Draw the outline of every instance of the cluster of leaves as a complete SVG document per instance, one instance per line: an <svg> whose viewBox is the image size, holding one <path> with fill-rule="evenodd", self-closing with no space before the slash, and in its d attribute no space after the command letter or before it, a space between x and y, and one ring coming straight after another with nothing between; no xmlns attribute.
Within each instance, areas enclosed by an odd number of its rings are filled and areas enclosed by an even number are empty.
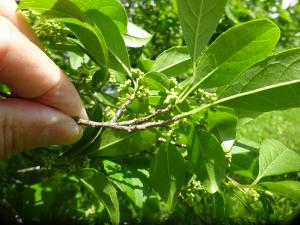
<svg viewBox="0 0 300 225"><path fill-rule="evenodd" d="M273 50L280 37L280 30L273 22L263 19L254 20L237 25L223 33L206 48L222 17L227 0L179 0L175 2L186 46L174 46L162 53L153 61L141 58L138 63L130 62L127 47L142 47L151 39L151 35L128 21L124 6L117 0L47 0L40 1L24 0L19 5L19 9L30 9L42 16L43 23L32 23L52 28L57 35L55 39L40 32L52 56L57 56L58 51L64 53L63 57L57 58L61 66L69 73L89 110L90 121L77 120L82 124L93 125L86 128L82 140L72 146L43 149L17 156L7 161L1 161L0 168L6 171L1 181L3 199L0 203L25 221L34 221L72 219L78 222L88 219L91 224L110 222L117 225L120 221L143 220L155 223L166 219L179 205L192 210L197 219L205 214L203 223L213 223L220 220L230 223L233 219L229 214L237 207L230 204L233 198L239 200L247 212L251 214L250 222L268 222L285 218L273 218L276 202L280 195L295 201L290 203L292 208L299 207L300 195L300 182L295 179L296 175L290 177L286 174L300 171L300 155L274 139L265 139L258 145L236 138L236 125L265 112L300 107L299 88L300 49L296 48L275 54ZM254 200L259 200L266 213L258 216ZM49 208L58 209L49 214Z"/></svg>

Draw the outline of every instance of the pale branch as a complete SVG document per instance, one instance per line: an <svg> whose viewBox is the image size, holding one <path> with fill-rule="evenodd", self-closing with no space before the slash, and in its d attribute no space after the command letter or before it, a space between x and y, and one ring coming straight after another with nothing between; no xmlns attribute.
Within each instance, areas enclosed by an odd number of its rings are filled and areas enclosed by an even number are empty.
<svg viewBox="0 0 300 225"><path fill-rule="evenodd" d="M99 122L81 119L79 118L74 118L78 125L84 125L94 127L110 128L116 130L126 131L130 133L136 131L146 130L146 129L154 127L163 127L169 125L171 122L171 120L155 122L151 122L143 124L137 125L120 125L119 123L115 122L116 123L108 122Z"/></svg>
<svg viewBox="0 0 300 225"><path fill-rule="evenodd" d="M116 130L126 131L130 133L131 132L140 131L155 127L165 127L181 119L185 118L188 114L187 113L184 113L177 115L167 120L157 121L144 123L142 124L131 124L127 123L127 125L124 125L119 122L99 122L87 120L79 118L74 118L75 121L80 125L84 125L93 127L97 127L110 128Z"/></svg>
<svg viewBox="0 0 300 225"><path fill-rule="evenodd" d="M168 111L167 108L159 111L156 113L150 115L142 118L138 118L133 120L120 122L99 122L87 120L76 117L74 119L78 125L81 125L95 127L110 128L116 130L126 131L130 133L131 132L139 131L148 129L149 128L160 127L164 127L168 126L177 121L204 110L214 105L219 102L215 102L215 103L206 104L192 110L191 111L179 114L169 119L160 121L147 122L149 120L153 118L159 114L163 112L161 111ZM137 119L139 123L139 121L141 120L145 121L146 123L139 124L135 124Z"/></svg>
<svg viewBox="0 0 300 225"><path fill-rule="evenodd" d="M148 121L155 118L160 115L168 112L172 111L172 107L170 106L168 106L168 107L157 111L147 116L139 118L136 118L132 120L124 121L118 123L121 125L127 125L140 124Z"/></svg>
<svg viewBox="0 0 300 225"><path fill-rule="evenodd" d="M39 166L35 166L37 167L33 167L22 169L17 170L16 173L25 173L37 171L46 170L46 168Z"/></svg>
<svg viewBox="0 0 300 225"><path fill-rule="evenodd" d="M117 124L119 123L105 122L98 122L94 121L86 120L76 117L74 119L78 125L82 125L89 126L96 128L96 127L109 128L117 130L120 130L129 132L128 126L124 126Z"/></svg>

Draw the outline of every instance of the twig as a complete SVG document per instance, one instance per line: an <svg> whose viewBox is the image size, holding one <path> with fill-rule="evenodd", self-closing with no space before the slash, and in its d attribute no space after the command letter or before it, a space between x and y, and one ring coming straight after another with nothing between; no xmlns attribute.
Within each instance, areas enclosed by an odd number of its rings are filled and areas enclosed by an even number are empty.
<svg viewBox="0 0 300 225"><path fill-rule="evenodd" d="M33 167L22 169L17 170L16 173L24 173L36 171L46 170L46 168L39 166L35 166L37 167Z"/></svg>
<svg viewBox="0 0 300 225"><path fill-rule="evenodd" d="M149 122L142 124L132 124L132 120L130 124L127 120L128 125L123 125L126 121L122 122L123 124L116 122L97 122L83 119L76 117L73 119L80 125L85 125L93 127L97 127L110 128L112 129L126 131L130 133L132 132L144 130L154 127L164 127L169 125L175 122L188 116L190 114L188 113L182 113L171 118L171 119L160 121Z"/></svg>
<svg viewBox="0 0 300 225"><path fill-rule="evenodd" d="M126 131L130 133L135 131L139 131L154 127L162 127L166 126L170 124L172 120L163 121L157 122L151 122L143 124L137 125L120 125L119 123L105 122L98 122L86 120L78 118L74 118L78 125L85 125L93 127L97 127L110 128L116 130Z"/></svg>
<svg viewBox="0 0 300 225"><path fill-rule="evenodd" d="M128 126L124 126L117 124L119 123L105 122L98 122L94 121L86 120L76 117L74 119L78 125L84 125L94 127L98 127L109 128L113 129L118 130L128 131Z"/></svg>
<svg viewBox="0 0 300 225"><path fill-rule="evenodd" d="M155 118L156 117L160 115L171 111L173 107L169 106L168 107L157 111L152 114L149 115L145 117L138 118L131 120L120 122L118 123L121 125L127 125L140 124L148 121Z"/></svg>

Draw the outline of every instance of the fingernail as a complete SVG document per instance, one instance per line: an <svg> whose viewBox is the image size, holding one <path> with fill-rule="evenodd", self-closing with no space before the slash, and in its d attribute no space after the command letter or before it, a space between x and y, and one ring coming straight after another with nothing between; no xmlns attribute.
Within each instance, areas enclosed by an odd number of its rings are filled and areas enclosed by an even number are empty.
<svg viewBox="0 0 300 225"><path fill-rule="evenodd" d="M49 127L45 128L41 135L42 144L45 145L63 145L72 144L76 142L81 138L82 134L82 128L78 126L75 122L71 121L66 121L68 122L62 122L54 124Z"/></svg>

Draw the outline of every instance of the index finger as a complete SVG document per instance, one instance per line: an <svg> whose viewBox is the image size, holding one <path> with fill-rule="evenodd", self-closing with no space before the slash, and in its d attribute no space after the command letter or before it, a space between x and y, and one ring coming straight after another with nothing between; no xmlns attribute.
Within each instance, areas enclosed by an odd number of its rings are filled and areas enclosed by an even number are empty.
<svg viewBox="0 0 300 225"><path fill-rule="evenodd" d="M17 7L15 0L0 0L0 16L6 17L9 20L14 24L14 26L18 28L20 32L21 32L31 41L41 48L42 46L41 42L39 40L34 33L31 27L27 22L25 18L21 12L20 11L16 11Z"/></svg>
<svg viewBox="0 0 300 225"><path fill-rule="evenodd" d="M10 21L5 18L0 16L0 79L3 83L7 84L16 95L25 98L34 100L57 109L72 117L77 117L88 118L80 98L75 88L71 82L46 54L21 33Z"/></svg>

